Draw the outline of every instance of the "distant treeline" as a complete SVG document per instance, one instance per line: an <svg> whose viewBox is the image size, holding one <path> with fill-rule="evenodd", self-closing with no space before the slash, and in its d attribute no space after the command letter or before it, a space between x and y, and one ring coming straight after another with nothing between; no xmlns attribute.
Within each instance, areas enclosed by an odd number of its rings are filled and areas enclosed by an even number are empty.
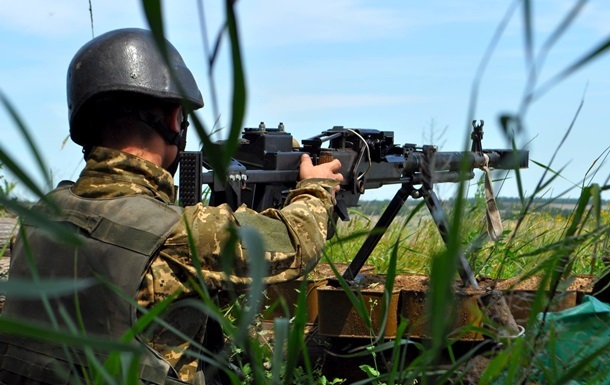
<svg viewBox="0 0 610 385"><path fill-rule="evenodd" d="M574 198L537 198L530 209L534 211L545 211L551 214L556 215L566 216L570 215L577 204L578 200ZM389 204L391 200L360 200L360 206L354 209L368 216L373 215L381 215ZM499 197L496 201L499 209L503 214L508 215L513 214L518 212L521 205L520 199L515 197ZM418 199L409 199L405 204L404 210L409 210L422 202ZM477 202L477 198L468 198L468 205L484 204L484 202ZM443 201L444 206L451 207L453 204L453 199L448 199ZM607 206L610 202L604 200L603 204Z"/></svg>

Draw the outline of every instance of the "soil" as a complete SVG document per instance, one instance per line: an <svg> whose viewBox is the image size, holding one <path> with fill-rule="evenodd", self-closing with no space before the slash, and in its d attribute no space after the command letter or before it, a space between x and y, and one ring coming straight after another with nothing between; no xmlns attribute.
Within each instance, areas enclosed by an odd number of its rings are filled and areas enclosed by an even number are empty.
<svg viewBox="0 0 610 385"><path fill-rule="evenodd" d="M527 323L529 315L532 296L539 288L541 277L534 276L526 279L519 277L503 280L484 278L479 280L480 289L461 286L461 280L456 278L455 285L457 313L453 317L456 329L462 326L472 324L481 326L481 311L499 324L505 326L505 331L518 330ZM370 343L371 339L352 331L360 330L354 323L358 321L351 310L344 311L344 305L340 303L340 297L333 296L333 300L325 302L329 309L317 308L319 324L310 328L308 335L308 347L312 361L321 360L323 373L329 377L335 376L353 381L361 380L367 378L358 367L366 362L338 358L347 352ZM426 326L424 305L430 286L429 277L425 275L401 274L395 277L394 292L401 292L401 298L398 304L397 312L410 320L410 338L424 342L428 339L425 335ZM549 309L556 311L575 306L578 300L577 295L590 294L595 280L593 276L580 275L568 277L568 287L560 287L561 295L556 295L556 304ZM381 274L365 274L360 280L352 283L352 288L361 292L365 299L384 291L386 276ZM463 383L476 384L480 375L485 369L489 360L477 354L463 367L465 375ZM464 349L464 353L484 342L483 336L474 332L465 332L454 344L453 349ZM344 289L336 285L318 285L318 305L324 304L319 298L326 291L338 292ZM321 263L316 269L322 278L326 275L328 267ZM329 328L321 324L324 319L334 320L339 324ZM483 306L482 294L488 300L487 307ZM373 324L375 328L374 309L371 305ZM337 331L334 336L321 331ZM396 338L388 334L386 328L386 338ZM329 315L322 317L326 311Z"/></svg>
<svg viewBox="0 0 610 385"><path fill-rule="evenodd" d="M496 288L500 290L511 290L532 291L536 291L541 285L541 276L534 276L526 279L519 277L515 277L504 280L498 281ZM569 292L574 291L590 293L593 289L593 285L595 280L593 276L587 275L576 275L571 277L566 281L571 282L569 286L563 290Z"/></svg>
<svg viewBox="0 0 610 385"><path fill-rule="evenodd" d="M6 280L8 276L9 264L10 259L8 257L4 257L0 256L0 281L5 280ZM2 309L4 305L5 300L5 296L3 292L0 291L0 314L2 311Z"/></svg>
<svg viewBox="0 0 610 385"><path fill-rule="evenodd" d="M335 278L334 272L329 264L325 263L320 263L308 274L308 280L314 281L320 281L326 279L330 279ZM335 263L334 266L341 275L347 270L348 264L342 263ZM374 272L374 266L364 265L360 271L361 274L370 273Z"/></svg>
<svg viewBox="0 0 610 385"><path fill-rule="evenodd" d="M479 279L478 282L480 289L462 286L461 280L457 279L454 284L454 289L460 294L472 295L481 294L489 290L514 291L536 291L540 287L541 281L541 276L534 276L525 279L521 277L515 277L503 280L497 280L487 277ZM427 292L429 289L429 277L425 275L411 274L400 274L395 277L394 289L401 290ZM591 293L596 277L589 275L575 275L569 277L566 281L570 283L568 287L559 290L561 291ZM373 274L366 275L358 281L353 283L352 288L360 290L371 291L383 291L386 279L385 275L378 275ZM333 277L329 267L324 264L319 264L314 272L323 278L328 270Z"/></svg>
<svg viewBox="0 0 610 385"><path fill-rule="evenodd" d="M9 241L11 237L15 230L17 219L12 217L4 217L0 219L0 250L4 249L4 247ZM8 247L7 247L4 254L0 253L0 280L6 280L8 277L10 257L10 251ZM5 297L4 293L0 292L0 314L4 305Z"/></svg>
<svg viewBox="0 0 610 385"><path fill-rule="evenodd" d="M10 257L6 256L0 256L0 280L2 279L6 279L8 276L9 267L10 261Z"/></svg>

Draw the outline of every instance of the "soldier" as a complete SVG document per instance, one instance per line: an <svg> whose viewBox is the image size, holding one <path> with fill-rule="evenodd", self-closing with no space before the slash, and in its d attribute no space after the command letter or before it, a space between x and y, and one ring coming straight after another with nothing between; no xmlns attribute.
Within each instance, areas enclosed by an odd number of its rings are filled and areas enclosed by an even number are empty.
<svg viewBox="0 0 610 385"><path fill-rule="evenodd" d="M295 279L313 268L318 261L324 244L335 192L342 178L338 160L315 167L308 156L303 156L300 167L300 182L288 195L285 207L280 210L270 209L259 214L243 207L234 212L227 206L207 207L200 204L184 208L176 207L173 176L178 165L180 152L185 146L188 113L203 106L202 96L192 74L175 48L167 41L171 71L161 55L150 32L138 29L122 29L109 32L91 40L76 53L68 69L67 90L71 139L83 147L86 165L75 183L62 183L48 195L62 209L60 214L39 203L35 208L54 220L68 224L77 231L81 244L76 247L57 241L32 224L24 223L27 242L20 238L14 243L11 277L33 278L28 258L33 260L36 272L42 278L61 277L91 279L97 283L74 295L50 299L52 314L47 313L42 302L8 297L2 315L67 327L68 322L82 323L87 334L117 339L134 324L138 315L134 301L125 300L113 287L133 298L139 306L148 309L179 292L173 311L164 318L173 328L158 328L135 339L147 347L140 361L140 383L149 384L204 383L202 365L185 352L190 349L189 339L200 342L206 333L206 315L186 306L179 306L179 300L198 297L188 279L198 280L192 258L197 258L208 290L212 295L234 284L247 286L249 282L246 251L240 246L236 249L232 274L223 274L219 259L220 249L228 237L227 226L255 226L265 241L269 270L266 283L276 283ZM64 346L2 334L0 338L0 384L62 384L84 375L89 365L84 352L76 348L67 351ZM196 255L190 252L187 228L192 232Z"/></svg>

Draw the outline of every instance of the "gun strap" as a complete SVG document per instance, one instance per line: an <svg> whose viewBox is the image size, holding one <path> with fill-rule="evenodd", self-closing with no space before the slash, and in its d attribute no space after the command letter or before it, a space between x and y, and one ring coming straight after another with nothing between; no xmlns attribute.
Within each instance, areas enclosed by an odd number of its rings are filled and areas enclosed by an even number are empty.
<svg viewBox="0 0 610 385"><path fill-rule="evenodd" d="M499 211L495 200L495 196L491 179L491 173L488 166L489 158L487 154L484 154L485 160L485 164L481 168L485 173L485 184L486 206L486 213L488 232L489 236L494 242L498 241L502 233L503 229L502 223Z"/></svg>

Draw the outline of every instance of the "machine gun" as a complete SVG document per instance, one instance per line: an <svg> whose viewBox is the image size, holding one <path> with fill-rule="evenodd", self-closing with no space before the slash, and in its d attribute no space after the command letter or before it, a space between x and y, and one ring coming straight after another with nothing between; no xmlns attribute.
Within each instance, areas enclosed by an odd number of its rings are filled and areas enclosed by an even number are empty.
<svg viewBox="0 0 610 385"><path fill-rule="evenodd" d="M193 205L201 200L204 184L209 186L209 205L227 203L234 209L243 204L259 212L270 207L281 208L288 190L296 186L301 154L308 153L315 165L339 158L342 166L340 171L344 178L336 198L335 216L343 220L349 220L347 208L357 206L361 195L367 190L391 184L399 184L400 188L382 215L343 276L347 280L354 279L385 231L409 197L424 198L444 241L447 235L447 224L440 203L433 190L433 183L457 182L474 178L474 169L485 167L508 170L528 167L528 151L483 149L481 142L483 135L483 121L473 121L472 144L471 151L455 152L438 152L436 146L426 145L419 147L414 144L395 145L393 132L368 129L350 129L338 126L306 140L300 146L286 130L281 122L277 128L266 128L263 122L257 128L245 128L238 148L227 170L227 180L219 180L212 171L203 172L204 168L211 169L203 151L185 151L181 155L179 199L183 206ZM478 287L465 258L461 258L460 274L464 283Z"/></svg>

